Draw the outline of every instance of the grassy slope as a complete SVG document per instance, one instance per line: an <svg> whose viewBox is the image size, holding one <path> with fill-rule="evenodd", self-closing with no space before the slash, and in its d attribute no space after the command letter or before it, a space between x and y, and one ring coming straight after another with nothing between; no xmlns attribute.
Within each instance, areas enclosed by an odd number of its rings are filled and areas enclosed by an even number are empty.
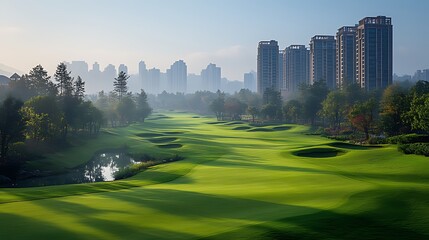
<svg viewBox="0 0 429 240"><path fill-rule="evenodd" d="M142 126L136 125L129 128L108 130L99 141L88 141L84 147L53 155L35 164L50 163L50 170L61 171L62 166L73 167L83 163L98 149L122 147L125 143L131 152L138 153L143 152L165 154L177 152L185 156L187 160L165 165L159 165L130 179L118 182L22 189L0 189L0 239L19 238L63 238L104 239L133 238L144 239L199 238L228 239L246 238L250 239L321 238L339 239L386 238L418 239L429 238L429 160L423 157L402 155L392 146L376 149L351 149L346 146L336 146L347 153L335 157L325 158L300 157L293 154L297 150L312 148L332 148L331 141L320 137L302 135L306 128L302 126L292 126L291 130L266 132L248 132L244 130L232 130L241 125L207 124L210 120L183 114L169 114L174 117L149 121ZM184 134L164 134L178 138L174 143L182 144L183 148L163 149L135 134L151 131L161 133L171 131L184 131Z"/></svg>

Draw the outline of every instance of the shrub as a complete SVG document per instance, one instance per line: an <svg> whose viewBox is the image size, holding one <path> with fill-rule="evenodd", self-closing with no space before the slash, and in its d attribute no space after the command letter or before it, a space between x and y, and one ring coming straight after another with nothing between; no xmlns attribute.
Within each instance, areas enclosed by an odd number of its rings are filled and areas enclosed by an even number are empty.
<svg viewBox="0 0 429 240"><path fill-rule="evenodd" d="M405 144L422 142L425 143L429 142L429 136L424 134L403 134L405 135L400 135L392 137L387 138L387 142L391 144Z"/></svg>
<svg viewBox="0 0 429 240"><path fill-rule="evenodd" d="M398 146L398 150L406 154L413 154L420 155L429 156L429 143L412 143L410 144L399 144Z"/></svg>

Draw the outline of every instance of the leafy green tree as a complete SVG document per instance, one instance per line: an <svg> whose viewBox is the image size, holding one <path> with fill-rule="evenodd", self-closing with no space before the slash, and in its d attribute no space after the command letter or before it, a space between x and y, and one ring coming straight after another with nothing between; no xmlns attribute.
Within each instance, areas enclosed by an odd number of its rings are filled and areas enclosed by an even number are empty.
<svg viewBox="0 0 429 240"><path fill-rule="evenodd" d="M54 75L55 79L57 83L57 88L60 95L61 96L73 96L74 89L73 88L73 78L70 76L71 72L67 71L67 67L64 63L60 63L57 67L56 71Z"/></svg>
<svg viewBox="0 0 429 240"><path fill-rule="evenodd" d="M346 98L344 93L340 91L333 91L328 94L326 98L322 103L321 115L329 121L330 125L338 130L340 129L341 125L341 124L346 116L347 105L346 104Z"/></svg>
<svg viewBox="0 0 429 240"><path fill-rule="evenodd" d="M145 119L152 113L152 109L149 105L147 98L147 95L143 89L141 89L141 92L137 94L136 103L136 116L138 120L139 121L144 122Z"/></svg>
<svg viewBox="0 0 429 240"><path fill-rule="evenodd" d="M420 95L420 96L416 94L412 100L409 113L408 116L410 117L411 123L412 128L416 130L422 130L426 132L429 132L429 93L428 93Z"/></svg>
<svg viewBox="0 0 429 240"><path fill-rule="evenodd" d="M258 107L254 106L250 106L247 108L247 112L252 116L252 122L255 122L255 118L260 114L260 109Z"/></svg>
<svg viewBox="0 0 429 240"><path fill-rule="evenodd" d="M302 111L301 107L301 103L297 100L290 100L286 102L286 103L283 107L283 113L286 120L292 123L298 123L298 121L301 116L301 111Z"/></svg>
<svg viewBox="0 0 429 240"><path fill-rule="evenodd" d="M128 124L135 119L136 111L136 105L133 99L129 96L124 96L118 103L116 110L118 114L120 121L121 125L126 125Z"/></svg>
<svg viewBox="0 0 429 240"><path fill-rule="evenodd" d="M408 124L407 114L410 110L410 101L408 91L399 85L394 83L384 90L382 98L380 104L380 128L388 135L393 136L391 135L403 134L409 132L411 128L410 124Z"/></svg>
<svg viewBox="0 0 429 240"><path fill-rule="evenodd" d="M218 89L217 93L218 97L214 100L212 101L210 105L210 109L214 112L216 116L218 121L221 120L223 120L223 116L225 111L225 94L220 92Z"/></svg>
<svg viewBox="0 0 429 240"><path fill-rule="evenodd" d="M300 98L302 106L303 117L309 121L311 125L314 125L317 118L317 114L322 108L322 102L326 97L329 91L327 87L326 82L321 80L322 81L317 81L312 84L314 85L302 85L300 89Z"/></svg>
<svg viewBox="0 0 429 240"><path fill-rule="evenodd" d="M365 140L369 140L369 133L374 123L377 106L376 107L376 102L374 98L372 98L364 102L355 104L352 108L350 113L349 114L349 118L352 125L365 134Z"/></svg>
<svg viewBox="0 0 429 240"><path fill-rule="evenodd" d="M263 104L261 111L264 117L268 117L271 120L281 120L282 118L282 100L280 92L274 90L270 88L268 88L264 91L263 100Z"/></svg>
<svg viewBox="0 0 429 240"><path fill-rule="evenodd" d="M7 97L0 106L0 159L3 164L7 159L9 147L12 143L23 139L25 127L25 124L20 110L23 104L22 102L12 97Z"/></svg>
<svg viewBox="0 0 429 240"><path fill-rule="evenodd" d="M247 105L239 100L239 99L232 97L230 97L226 99L224 106L225 112L230 115L231 120L241 120L241 116L245 111L247 107Z"/></svg>
<svg viewBox="0 0 429 240"><path fill-rule="evenodd" d="M119 77L115 78L114 85L114 92L116 92L119 99L120 101L128 92L127 81L129 78L129 77L125 72L121 71L118 75L118 76Z"/></svg>

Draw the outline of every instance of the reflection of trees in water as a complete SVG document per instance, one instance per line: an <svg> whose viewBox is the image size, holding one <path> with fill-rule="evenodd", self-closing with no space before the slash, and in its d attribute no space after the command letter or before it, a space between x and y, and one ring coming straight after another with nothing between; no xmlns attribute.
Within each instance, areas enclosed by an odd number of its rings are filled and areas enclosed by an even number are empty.
<svg viewBox="0 0 429 240"><path fill-rule="evenodd" d="M20 181L16 184L19 187L44 186L49 185L58 185L65 184L82 183L95 182L106 181L110 181L114 180L113 174L120 169L124 168L136 162L134 160L124 153L103 153L96 156L85 165L79 168L72 170L66 174L51 176L36 178L28 179Z"/></svg>

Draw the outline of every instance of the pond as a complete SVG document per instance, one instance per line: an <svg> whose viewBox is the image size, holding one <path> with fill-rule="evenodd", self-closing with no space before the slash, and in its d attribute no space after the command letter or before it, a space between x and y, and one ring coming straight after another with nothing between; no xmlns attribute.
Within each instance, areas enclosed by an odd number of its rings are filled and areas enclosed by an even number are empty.
<svg viewBox="0 0 429 240"><path fill-rule="evenodd" d="M36 177L20 180L5 187L32 187L54 185L86 183L109 181L114 181L114 173L121 169L136 163L138 163L124 152L104 152L96 155L88 162L86 164L70 170L66 173L62 174L43 177Z"/></svg>

